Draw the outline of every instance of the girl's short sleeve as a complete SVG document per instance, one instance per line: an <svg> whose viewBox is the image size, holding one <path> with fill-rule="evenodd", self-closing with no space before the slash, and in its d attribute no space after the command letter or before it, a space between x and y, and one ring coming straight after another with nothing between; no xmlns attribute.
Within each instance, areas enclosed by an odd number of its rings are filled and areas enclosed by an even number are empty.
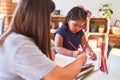
<svg viewBox="0 0 120 80"><path fill-rule="evenodd" d="M55 34L55 35L58 34L59 34L63 37L67 36L66 35L66 32L64 27L63 26L59 28L58 28Z"/></svg>

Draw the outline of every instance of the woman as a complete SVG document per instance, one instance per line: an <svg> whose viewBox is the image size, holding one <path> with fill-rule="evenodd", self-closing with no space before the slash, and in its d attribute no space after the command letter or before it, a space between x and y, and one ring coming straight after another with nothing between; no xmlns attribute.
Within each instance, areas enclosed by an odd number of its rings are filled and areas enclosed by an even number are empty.
<svg viewBox="0 0 120 80"><path fill-rule="evenodd" d="M70 80L74 79L77 74L78 74L80 70L82 65L86 62L86 55L81 55L72 63L64 67L61 67L55 64L52 60L53 60L51 52L50 41L50 15L53 11L55 7L54 3L50 0L20 0L20 2L14 15L8 30L0 37L0 64L3 64L1 65L0 66L0 80L24 80L22 79L29 80Z"/></svg>

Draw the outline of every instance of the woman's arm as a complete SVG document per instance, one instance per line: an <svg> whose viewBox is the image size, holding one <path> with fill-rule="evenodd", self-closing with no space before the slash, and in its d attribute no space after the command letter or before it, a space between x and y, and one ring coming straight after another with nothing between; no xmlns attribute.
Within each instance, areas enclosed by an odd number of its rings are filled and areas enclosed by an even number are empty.
<svg viewBox="0 0 120 80"><path fill-rule="evenodd" d="M63 67L57 66L50 72L50 73L45 76L42 80L73 80L80 71L82 65L85 64L85 63L87 59L86 55L84 54L80 54L82 55L79 55L75 61L68 65L62 68Z"/></svg>
<svg viewBox="0 0 120 80"><path fill-rule="evenodd" d="M77 51L75 51L69 50L63 47L63 37L61 35L57 34L56 33L55 40L55 48L58 54L59 53L60 53L67 56L76 57L79 53L80 55L80 51L75 50Z"/></svg>
<svg viewBox="0 0 120 80"><path fill-rule="evenodd" d="M81 41L82 47L85 46L86 47L85 52L90 55L92 60L96 60L96 58L97 60L96 55L93 51L89 45L87 40L86 39L85 35L83 35Z"/></svg>
<svg viewBox="0 0 120 80"><path fill-rule="evenodd" d="M55 58L55 54L53 50L53 48L51 48L52 59L54 62Z"/></svg>

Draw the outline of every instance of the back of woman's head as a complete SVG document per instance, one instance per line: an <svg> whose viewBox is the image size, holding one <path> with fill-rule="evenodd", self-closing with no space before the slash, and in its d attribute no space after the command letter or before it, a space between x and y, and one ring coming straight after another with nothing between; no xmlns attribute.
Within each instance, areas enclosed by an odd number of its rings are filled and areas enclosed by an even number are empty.
<svg viewBox="0 0 120 80"><path fill-rule="evenodd" d="M9 27L10 27L6 33L7 34L3 36L4 38L12 32L16 32L16 33L24 35L33 39L38 47L46 54L48 55L46 56L49 56L50 48L50 26L49 28L50 22L50 13L54 11L55 7L55 5L53 1L51 0L20 0L19 4L16 10L10 25Z"/></svg>
<svg viewBox="0 0 120 80"><path fill-rule="evenodd" d="M49 26L50 14L52 10L51 7L52 7L51 4L54 3L50 0L21 0L19 5L14 16L11 24L12 28L12 29L14 32L22 34L32 38L34 37L36 39L37 37L35 36L38 36L38 32L42 33L40 34L43 35L43 33L42 32L47 30L44 29L49 29Z"/></svg>
<svg viewBox="0 0 120 80"><path fill-rule="evenodd" d="M78 7L73 7L68 13L66 17L65 18L64 22L62 23L66 26L68 26L68 22L67 24L68 20L73 20L73 21L77 20L81 20L86 21L87 16L87 12L82 8Z"/></svg>

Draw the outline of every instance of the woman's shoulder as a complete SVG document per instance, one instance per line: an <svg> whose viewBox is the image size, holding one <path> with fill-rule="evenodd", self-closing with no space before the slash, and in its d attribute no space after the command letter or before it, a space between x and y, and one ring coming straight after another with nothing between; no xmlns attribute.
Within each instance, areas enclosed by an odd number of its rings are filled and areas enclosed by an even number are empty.
<svg viewBox="0 0 120 80"><path fill-rule="evenodd" d="M27 39L27 40L30 39L32 40L32 39L24 35L13 32L10 34L10 36L11 38L16 39L24 39L22 40Z"/></svg>
<svg viewBox="0 0 120 80"><path fill-rule="evenodd" d="M14 43L18 44L27 43L29 42L34 43L34 42L31 38L24 36L24 35L13 32L9 34L5 41L7 43L16 44Z"/></svg>

